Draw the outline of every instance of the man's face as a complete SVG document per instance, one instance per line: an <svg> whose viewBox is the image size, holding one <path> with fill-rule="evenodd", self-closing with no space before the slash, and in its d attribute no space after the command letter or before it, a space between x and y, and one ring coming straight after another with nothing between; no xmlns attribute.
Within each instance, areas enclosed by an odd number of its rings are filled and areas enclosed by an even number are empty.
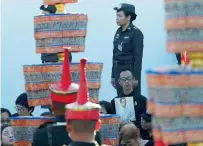
<svg viewBox="0 0 203 146"><path fill-rule="evenodd" d="M124 71L120 73L119 83L123 89L123 90L128 91L133 91L133 83L134 79L131 72L129 71Z"/></svg>
<svg viewBox="0 0 203 146"><path fill-rule="evenodd" d="M117 25L122 26L128 23L129 23L130 19L130 16L126 17L124 13L124 11L118 11L116 15L116 19Z"/></svg>
<svg viewBox="0 0 203 146"><path fill-rule="evenodd" d="M146 121L145 119L141 117L141 125L144 130L152 130L152 123L150 121Z"/></svg>
<svg viewBox="0 0 203 146"><path fill-rule="evenodd" d="M3 112L2 114L1 112L1 118L4 119L8 119L9 118L9 114L7 112Z"/></svg>
<svg viewBox="0 0 203 146"><path fill-rule="evenodd" d="M19 116L30 116L31 112L25 107L21 105L17 104L16 106L16 110Z"/></svg>
<svg viewBox="0 0 203 146"><path fill-rule="evenodd" d="M124 107L125 109L126 105L126 100L127 99L123 98L122 97L121 102L122 107Z"/></svg>

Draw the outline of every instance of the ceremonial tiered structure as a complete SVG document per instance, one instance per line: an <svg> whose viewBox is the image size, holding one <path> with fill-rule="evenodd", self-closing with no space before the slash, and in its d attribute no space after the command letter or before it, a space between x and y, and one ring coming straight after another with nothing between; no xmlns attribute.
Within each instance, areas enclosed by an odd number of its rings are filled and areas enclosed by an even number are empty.
<svg viewBox="0 0 203 146"><path fill-rule="evenodd" d="M57 101L61 99L55 99L59 96L72 96L76 97L77 91L72 90L76 88L75 84L71 84L68 80L70 81L70 76L73 83L78 83L80 78L80 63L71 63L69 68L69 62L64 62L64 48L69 52L73 53L78 52L84 52L85 48L85 40L87 32L87 28L88 16L82 13L65 13L65 4L70 3L76 3L78 0L43 0L44 6L43 4L44 11L49 11L45 5L51 6L52 8L56 9L56 12L48 13L44 13L45 15L34 16L34 35L36 42L36 53L40 54L44 53L49 54L55 53L58 54L58 63L51 62L42 64L30 65L25 65L23 66L25 81L25 88L27 93L29 106L49 106L51 103L51 99ZM14 145L17 146L31 146L33 139L33 135L35 131L39 126L45 122L53 121L55 118L33 117L20 117L16 118L12 118L11 123L14 129L15 142ZM99 99L99 90L101 86L101 75L103 64L95 62L87 62L86 67L87 81L87 85L89 93L89 98L91 102L98 103ZM67 69L71 68L70 69L71 73L69 76ZM61 74L63 69L63 75ZM60 86L61 83L64 86ZM67 51L65 54L68 55ZM71 89L68 88L69 85Z"/></svg>
<svg viewBox="0 0 203 146"><path fill-rule="evenodd" d="M189 146L194 145L203 145L203 71L203 22L202 24L203 16L203 0L165 0L166 20L165 22L167 34L167 51L171 53L187 52L189 62L182 66L164 67L153 69L147 71L147 79L150 98L148 104L148 110L153 116L153 137L156 143L156 146L160 146L174 144L187 143Z"/></svg>

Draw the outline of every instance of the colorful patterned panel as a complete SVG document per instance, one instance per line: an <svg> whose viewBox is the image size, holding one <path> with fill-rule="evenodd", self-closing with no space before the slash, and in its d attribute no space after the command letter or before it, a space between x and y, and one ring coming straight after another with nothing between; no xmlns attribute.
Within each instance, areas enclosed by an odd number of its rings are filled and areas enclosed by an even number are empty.
<svg viewBox="0 0 203 146"><path fill-rule="evenodd" d="M167 30L181 29L186 28L203 28L203 22L202 24L203 16L203 1L201 0L171 0L166 0L165 3L166 18L165 25Z"/></svg>
<svg viewBox="0 0 203 146"><path fill-rule="evenodd" d="M159 68L152 70L147 71L147 75L148 91L150 98L148 102L148 110L153 116L152 122L153 124L153 136L155 141L160 141L161 139L164 143L166 145L189 142L199 142L203 141L203 112L201 112L203 109L203 97L202 99L203 91L203 70L195 70L184 67L178 66L180 67L165 67Z"/></svg>
<svg viewBox="0 0 203 146"><path fill-rule="evenodd" d="M118 145L119 141L119 134L120 120L119 116L115 115L111 115L105 114L107 115L101 115L100 118L102 123L101 130L100 128L102 138L103 144L111 145L113 146Z"/></svg>
<svg viewBox="0 0 203 146"><path fill-rule="evenodd" d="M64 3L62 4L69 3L76 3L79 1L77 0L43 0L43 4L46 5L54 5L60 3Z"/></svg>
<svg viewBox="0 0 203 146"><path fill-rule="evenodd" d="M55 120L54 118L30 117L16 117L14 118L10 118L11 122L11 124L14 130L14 134L15 140L14 146L31 146L33 140L33 136L37 128L41 125L47 122L50 122Z"/></svg>
<svg viewBox="0 0 203 146"><path fill-rule="evenodd" d="M72 14L67 14L47 15L42 15L34 17L34 28L36 43L36 53L53 53L64 52L63 46L64 47L70 47L69 51L72 52L83 52L85 48L85 44L86 32L87 28L88 16L85 14Z"/></svg>
<svg viewBox="0 0 203 146"><path fill-rule="evenodd" d="M55 82L59 82L61 79L62 63L57 63L53 64L45 64L24 66L25 87L29 99L28 101L30 106L48 105L52 102L51 101L49 97L49 88L51 84ZM101 86L101 74L103 66L103 64L101 63L87 63L86 67L87 71L88 88L89 88L90 101L95 102L93 103L98 103L99 99L98 100L99 94L99 90ZM78 83L80 78L80 64L78 63L72 63L71 66L71 77L73 82Z"/></svg>

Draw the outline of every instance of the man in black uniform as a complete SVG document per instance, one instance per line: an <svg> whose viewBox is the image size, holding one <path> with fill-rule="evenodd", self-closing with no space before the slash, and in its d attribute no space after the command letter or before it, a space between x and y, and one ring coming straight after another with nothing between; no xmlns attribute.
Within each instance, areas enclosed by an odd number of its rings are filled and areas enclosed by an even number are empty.
<svg viewBox="0 0 203 146"><path fill-rule="evenodd" d="M146 112L146 108L147 98L141 95L136 95L134 90L133 92L133 84L136 84L137 81L136 81L131 72L132 71L126 70L122 70L120 74L119 83L121 85L122 89L122 94L119 95L121 96L118 96L112 99L111 104L112 104L113 114L118 114L120 113L116 113L115 100L117 98L133 97L134 112L132 113L135 113L135 121L130 121L132 122L136 125L139 125L141 121L141 115Z"/></svg>
<svg viewBox="0 0 203 146"><path fill-rule="evenodd" d="M81 67L80 82L80 86L76 102L75 102L71 104L67 104L66 107L67 131L69 131L70 136L73 141L69 146L98 146L97 142L94 141L95 134L97 130L99 130L101 122L99 112L100 114L100 105L98 104L93 103L89 102L89 97L87 85L86 73L85 71L86 59L81 59Z"/></svg>
<svg viewBox="0 0 203 146"><path fill-rule="evenodd" d="M114 8L117 12L117 18L116 20L118 25L121 26L117 31L114 37L114 43L113 41L114 46L113 53L113 62L111 78L111 83L117 90L118 96L121 91L122 91L120 85L118 84L118 80L120 73L122 69L127 67L132 71L133 75L138 81L138 86L134 89L136 94L141 94L141 72L142 66L143 46L143 41L144 37L142 33L138 28L134 26L132 22L136 19L135 8L133 5L124 3L119 5L119 7Z"/></svg>
<svg viewBox="0 0 203 146"><path fill-rule="evenodd" d="M71 83L70 74L70 67L68 57L68 52L69 51L65 50L65 54L64 65L63 69L61 82L54 84L51 85L50 90L51 92L50 97L52 101L52 112L53 110L55 117L56 115L56 122L54 123L47 123L43 125L41 125L39 129L37 129L35 133L33 138L33 142L32 146L61 146L65 144L66 145L70 144L72 141L69 136L68 132L66 130L65 108L65 104L71 103L76 101L76 98L79 87L77 84ZM101 141L98 134L97 134L98 142L101 143Z"/></svg>

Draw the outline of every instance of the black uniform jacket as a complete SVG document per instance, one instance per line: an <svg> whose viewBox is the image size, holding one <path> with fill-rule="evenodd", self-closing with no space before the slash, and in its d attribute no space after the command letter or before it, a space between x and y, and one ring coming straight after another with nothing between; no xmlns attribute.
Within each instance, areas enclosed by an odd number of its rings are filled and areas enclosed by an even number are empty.
<svg viewBox="0 0 203 146"><path fill-rule="evenodd" d="M125 31L124 30L123 32L121 27L119 28L118 29L114 37L113 46L114 44L113 55L113 64L111 77L114 78L114 73L113 68L116 61L117 63L118 64L133 64L134 66L134 70L137 72L141 71L142 67L142 62L143 50L144 44L143 46L143 41L144 37L141 31L131 23Z"/></svg>
<svg viewBox="0 0 203 146"><path fill-rule="evenodd" d="M69 145L72 141L68 134L67 130L66 132L66 126L64 125L60 125L62 126L56 125L58 126L53 126L51 131L52 137L52 146L56 146ZM36 131L33 138L33 142L32 146L50 146L50 144L48 136L48 132L47 128L49 125L53 125L55 123L53 123L49 122L51 123L46 123L40 126ZM101 145L101 139L100 134L98 131L95 138L98 144Z"/></svg>
<svg viewBox="0 0 203 146"><path fill-rule="evenodd" d="M128 95L124 95L124 94L118 97L118 96L111 100L112 107L113 111L113 114L116 114L115 102L114 99L117 98L122 97L126 97L133 96L134 102L135 103L137 104L134 104L134 106L136 117L136 121L132 121L136 126L140 124L141 120L141 115L144 113L146 113L146 110L147 98L141 95L135 95L135 94L133 91L132 93Z"/></svg>

